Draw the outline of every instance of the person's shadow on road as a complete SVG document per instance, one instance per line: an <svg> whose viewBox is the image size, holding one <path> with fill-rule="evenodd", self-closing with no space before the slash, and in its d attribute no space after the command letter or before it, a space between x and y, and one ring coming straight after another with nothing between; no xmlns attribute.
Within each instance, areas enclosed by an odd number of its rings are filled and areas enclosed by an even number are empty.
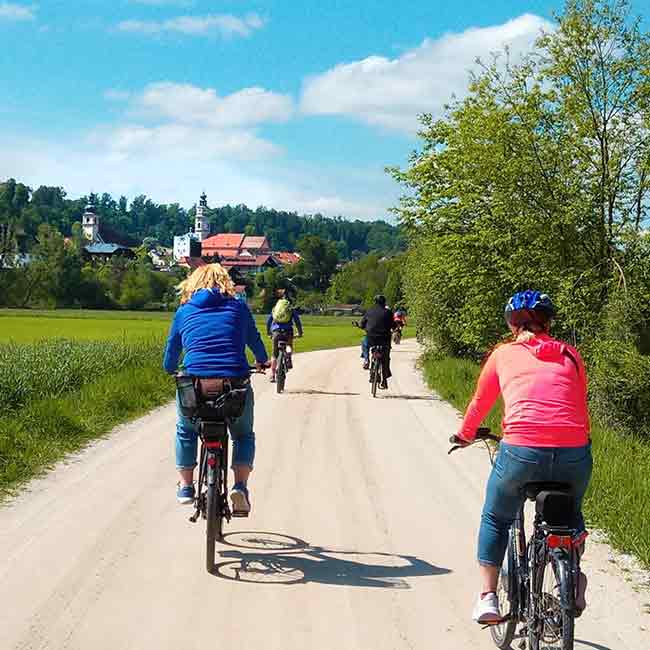
<svg viewBox="0 0 650 650"><path fill-rule="evenodd" d="M225 535L223 543L234 550L220 550L219 555L224 561L217 561L212 574L222 579L250 583L263 583L293 585L311 583L379 588L404 589L411 588L406 578L449 574L451 570L435 566L414 556L337 550L313 546L295 537L262 532L238 532Z"/></svg>

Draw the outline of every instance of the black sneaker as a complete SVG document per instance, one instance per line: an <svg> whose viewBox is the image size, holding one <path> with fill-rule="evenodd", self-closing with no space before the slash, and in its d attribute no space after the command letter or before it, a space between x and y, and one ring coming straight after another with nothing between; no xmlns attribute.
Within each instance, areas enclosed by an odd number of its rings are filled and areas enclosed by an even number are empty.
<svg viewBox="0 0 650 650"><path fill-rule="evenodd" d="M388 384L386 380L384 380L380 383L379 388L383 390L389 389L388 388Z"/></svg>

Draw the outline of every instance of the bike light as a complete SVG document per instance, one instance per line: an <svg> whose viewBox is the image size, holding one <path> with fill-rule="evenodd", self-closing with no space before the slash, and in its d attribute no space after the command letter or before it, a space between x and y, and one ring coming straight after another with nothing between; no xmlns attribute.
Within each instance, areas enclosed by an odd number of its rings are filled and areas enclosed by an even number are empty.
<svg viewBox="0 0 650 650"><path fill-rule="evenodd" d="M286 347L286 351L288 354L292 354L292 347L288 345Z"/></svg>
<svg viewBox="0 0 650 650"><path fill-rule="evenodd" d="M208 456L207 462L209 467L212 468L216 467L217 463L217 461L216 457L212 456L210 456L209 458Z"/></svg>
<svg viewBox="0 0 650 650"><path fill-rule="evenodd" d="M547 535L546 541L549 548L561 548L570 549L573 544L573 540L571 536L558 535L554 534Z"/></svg>

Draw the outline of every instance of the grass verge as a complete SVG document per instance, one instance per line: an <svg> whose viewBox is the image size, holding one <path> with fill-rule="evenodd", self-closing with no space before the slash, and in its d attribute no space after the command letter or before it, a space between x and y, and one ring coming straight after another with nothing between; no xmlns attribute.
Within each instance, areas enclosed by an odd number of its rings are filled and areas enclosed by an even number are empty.
<svg viewBox="0 0 650 650"><path fill-rule="evenodd" d="M618 550L636 555L646 568L650 568L650 519L647 514L650 497L650 443L632 434L622 433L603 426L594 420L592 428L594 463L594 473L584 506L585 514L590 525L605 531L611 544ZM471 398L480 367L473 361L430 355L424 358L422 364L424 375L430 387L460 410L464 409ZM502 404L498 403L493 409L485 423L497 433L501 428Z"/></svg>

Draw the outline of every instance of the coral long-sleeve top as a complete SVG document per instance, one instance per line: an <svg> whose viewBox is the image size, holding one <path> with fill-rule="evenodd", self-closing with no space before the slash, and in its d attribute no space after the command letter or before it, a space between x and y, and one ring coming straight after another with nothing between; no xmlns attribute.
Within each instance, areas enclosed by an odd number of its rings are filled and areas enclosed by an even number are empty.
<svg viewBox="0 0 650 650"><path fill-rule="evenodd" d="M501 393L504 401L504 415L502 427L505 442L512 445L536 447L578 447L588 444L590 427L587 403L587 379L584 364L576 349L545 334L539 334L529 341L504 344L494 350L482 369L474 396L468 407L458 435L468 441L473 439L479 426Z"/></svg>

